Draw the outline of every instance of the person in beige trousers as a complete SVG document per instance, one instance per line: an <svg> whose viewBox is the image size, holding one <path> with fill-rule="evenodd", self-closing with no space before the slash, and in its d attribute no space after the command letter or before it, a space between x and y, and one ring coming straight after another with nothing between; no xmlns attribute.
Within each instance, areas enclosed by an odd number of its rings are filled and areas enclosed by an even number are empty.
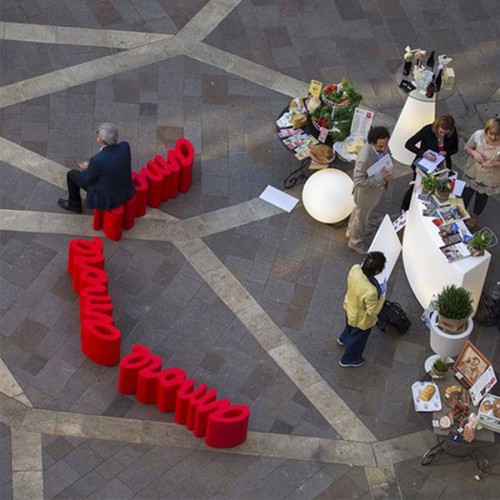
<svg viewBox="0 0 500 500"><path fill-rule="evenodd" d="M371 213L378 204L382 196L384 189L387 189L388 182L393 176L393 172L383 171L381 176L367 176L367 170L381 158L389 153L388 144L390 135L388 130L384 127L375 127L370 129L368 136L368 141L358 154L353 174L354 187L353 191L355 206L350 217L346 233L349 248L361 255L366 255L367 249L365 242L369 232L368 225Z"/></svg>

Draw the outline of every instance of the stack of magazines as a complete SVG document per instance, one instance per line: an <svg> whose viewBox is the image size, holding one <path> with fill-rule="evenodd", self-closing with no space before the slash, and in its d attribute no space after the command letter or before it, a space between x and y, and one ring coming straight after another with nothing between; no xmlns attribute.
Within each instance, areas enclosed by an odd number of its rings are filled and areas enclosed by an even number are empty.
<svg viewBox="0 0 500 500"><path fill-rule="evenodd" d="M289 149L293 150L298 159L302 159L312 145L318 144L319 141L314 137L304 132L303 129L297 129L288 128L279 130L278 135L285 146Z"/></svg>
<svg viewBox="0 0 500 500"><path fill-rule="evenodd" d="M458 198L451 199L450 205L445 207L435 207L433 216L433 223L439 228L439 234L444 244L439 249L450 263L471 255L470 251L467 245L471 238L471 236L463 221L470 217L463 205L462 199ZM432 208L428 208L424 207L424 215L426 210L432 211Z"/></svg>

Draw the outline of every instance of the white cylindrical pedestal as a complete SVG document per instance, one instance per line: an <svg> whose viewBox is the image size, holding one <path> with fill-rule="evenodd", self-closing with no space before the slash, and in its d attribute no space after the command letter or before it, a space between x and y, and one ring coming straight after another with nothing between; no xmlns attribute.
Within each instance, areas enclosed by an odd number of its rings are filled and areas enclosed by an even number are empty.
<svg viewBox="0 0 500 500"><path fill-rule="evenodd" d="M342 221L350 215L354 207L354 200L352 192L353 188L353 181L348 175L341 171L333 168L327 168L316 172L305 183L302 194L302 200L305 208L311 217L323 223L334 223Z"/></svg>
<svg viewBox="0 0 500 500"><path fill-rule="evenodd" d="M400 163L407 165L411 165L416 155L405 148L405 142L424 126L433 122L435 118L435 99L430 99L425 101L416 99L408 96L389 141L389 146L393 158Z"/></svg>
<svg viewBox="0 0 500 500"><path fill-rule="evenodd" d="M473 327L473 320L469 317L466 330L462 333L458 334L450 334L446 333L439 328L437 324L437 313L433 313L431 316L430 327L430 345L432 350L442 358L453 357L457 356L460 352L463 346L471 334Z"/></svg>

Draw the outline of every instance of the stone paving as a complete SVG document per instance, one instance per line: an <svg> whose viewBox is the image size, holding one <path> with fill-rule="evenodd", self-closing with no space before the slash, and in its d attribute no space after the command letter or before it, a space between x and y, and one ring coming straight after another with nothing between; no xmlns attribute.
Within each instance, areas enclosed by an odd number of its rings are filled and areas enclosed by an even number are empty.
<svg viewBox="0 0 500 500"><path fill-rule="evenodd" d="M420 320L421 310L408 285L400 262L393 272L388 293L406 308L414 324L405 336L374 331L366 350L367 364L357 370L340 369L335 338L344 321L341 305L348 268L360 259L346 248L345 227L323 225L311 219L300 204L289 215L257 198L269 183L279 188L297 162L274 137L274 120L292 96L305 94L311 78L333 83L347 75L364 93L364 105L376 110L376 123L393 126L404 101L392 79L405 45L435 47L452 55L458 80L457 93L437 110L455 114L462 142L490 116L499 113L498 11L493 0L445 2L393 0L245 0L123 1L4 0L1 5L0 44L1 287L0 498L456 498L497 498L500 449L484 449L494 468L489 478L478 478L474 461L444 461L429 467L420 466L421 455L435 441L412 406L409 386L423 374L423 361L430 353L427 330ZM114 121L132 146L135 171L154 155L163 153L181 136L189 137L197 151L192 190L148 213L120 242L105 241L105 254L116 323L123 335L123 353L138 341L231 400L251 407L249 440L235 450L211 450L168 415L116 393L117 369L96 366L79 352L78 303L65 270L68 240L92 235L90 216L62 215L55 201L64 194L66 170L95 152L93 129L103 120ZM402 165L375 215L396 215L410 176ZM500 350L497 330L476 326L471 339L500 366ZM493 198L480 222L500 234L498 198ZM495 246L485 288L499 278L498 250ZM464 154L459 153L455 164L463 166ZM337 164L349 174L353 165ZM301 185L290 192L300 198Z"/></svg>

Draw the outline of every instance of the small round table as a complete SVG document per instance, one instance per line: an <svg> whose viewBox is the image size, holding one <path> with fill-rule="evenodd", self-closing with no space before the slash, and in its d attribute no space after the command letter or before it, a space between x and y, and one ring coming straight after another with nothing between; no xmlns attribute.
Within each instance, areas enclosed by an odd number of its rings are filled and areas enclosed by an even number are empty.
<svg viewBox="0 0 500 500"><path fill-rule="evenodd" d="M284 185L285 189L289 189L293 187L301 180L307 180L315 170L310 171L308 170L311 163L311 158L307 157L298 161L300 161L299 167L291 172L284 180ZM319 132L313 125L308 115L306 124L303 128L304 132L317 138L319 137ZM277 119L278 120L286 113L290 110L287 105L280 113ZM332 147L332 139L328 136L324 143L326 145ZM291 154L295 153L291 150L284 144L282 138L278 137L281 143ZM276 130L277 134L282 129L276 123ZM331 166L335 162L335 159L327 166Z"/></svg>
<svg viewBox="0 0 500 500"><path fill-rule="evenodd" d="M455 92L455 84L449 90L442 86L440 91L435 93L433 97L429 98L422 94L420 89L416 88L408 92L401 88L400 84L403 80L412 81L412 73L408 76L403 76L403 64L398 70L395 76L399 89L407 98L396 124L389 141L389 145L393 158L404 165L411 165L415 156L413 153L405 148L405 142L424 126L433 122L435 118L435 114L436 102L442 101L447 99Z"/></svg>
<svg viewBox="0 0 500 500"><path fill-rule="evenodd" d="M474 459L479 470L485 478L491 471L491 467L487 459L481 450L487 447L498 445L500 442L500 434L486 429L476 432L476 438L470 443L466 442L461 435L456 432L457 424L450 428L448 434L437 434L433 424L434 414L430 413L418 412L426 426L431 429L436 436L437 440L437 444L424 453L420 462L424 466L431 464L442 455L450 456L462 460L469 458ZM440 390L452 384L460 384L449 374L445 381L434 381L438 386ZM500 395L500 386L498 382L492 389L490 393L494 395ZM443 408L445 408L446 404L443 397L441 397ZM427 373L423 380L431 380ZM490 440L484 440L487 436ZM450 368L449 373L453 370ZM477 414L477 411L472 411Z"/></svg>

